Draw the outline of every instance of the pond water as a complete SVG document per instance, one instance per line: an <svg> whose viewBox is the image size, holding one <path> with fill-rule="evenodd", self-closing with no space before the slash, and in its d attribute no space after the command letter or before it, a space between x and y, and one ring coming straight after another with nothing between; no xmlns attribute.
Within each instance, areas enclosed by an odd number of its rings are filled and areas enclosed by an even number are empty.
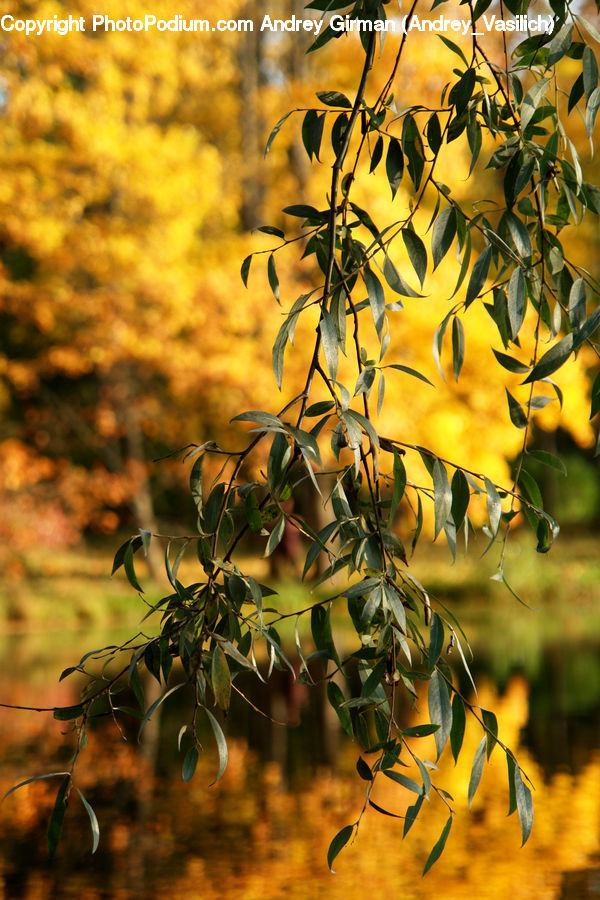
<svg viewBox="0 0 600 900"><path fill-rule="evenodd" d="M63 838L54 860L48 860L45 831L59 780L36 782L9 796L0 807L0 900L63 898L132 900L136 898L230 898L234 900L282 900L286 898L363 898L370 895L394 898L544 898L558 900L600 897L600 656L597 645L568 646L546 646L535 671L524 674L524 668L505 658L500 677L492 660L476 653L480 705L498 712L501 738L518 753L520 763L535 785L535 820L532 836L523 850L517 815L508 818L505 756L495 751L469 813L466 798L470 767L481 736L477 728L468 729L458 766L443 756L435 779L454 796L455 819L445 852L424 879L420 873L448 815L440 799L433 799L403 841L401 821L369 810L362 820L358 838L338 856L335 876L327 870L326 855L330 840L341 827L356 820L364 802L364 787L354 770L360 749L343 735L321 689L308 689L276 671L266 692L245 687L254 703L273 719L293 723L286 730L240 702L224 725L229 741L229 765L220 783L210 788L218 768L217 753L208 730L196 774L187 786L183 781L176 737L187 699L180 690L148 724L142 744L126 741L106 722L95 727L78 769L76 783L97 812L101 830L99 851L92 857L90 825L81 803L73 794L66 817ZM60 639L44 634L4 637L0 643L3 672L3 700L30 705L66 705L77 701L77 683L57 682L57 674L90 647L112 642L113 635L70 634ZM0 791L5 791L28 776L63 769L73 748L72 736L49 715L1 709L0 714ZM402 787L377 780L371 799L401 815L407 806ZM426 720L426 703L420 716L414 713L410 724Z"/></svg>

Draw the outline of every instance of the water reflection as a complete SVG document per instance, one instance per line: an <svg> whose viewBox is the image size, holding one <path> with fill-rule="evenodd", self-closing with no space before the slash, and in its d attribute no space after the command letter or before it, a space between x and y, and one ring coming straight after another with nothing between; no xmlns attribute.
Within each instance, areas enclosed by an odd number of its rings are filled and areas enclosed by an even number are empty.
<svg viewBox="0 0 600 900"><path fill-rule="evenodd" d="M534 832L522 851L517 816L507 818L506 763L497 751L486 769L471 814L466 809L466 787L480 732L468 729L459 766L446 759L437 780L454 795L457 813L445 854L424 880L422 866L448 815L440 801L434 798L404 842L401 838L402 822L370 812L363 820L358 840L338 857L338 876L329 875L324 858L330 839L341 826L354 820L363 805L363 792L354 770L359 750L341 734L320 691L310 691L277 672L269 694L249 693L251 701L275 719L301 723L287 732L243 705L226 725L230 739L230 763L222 782L210 789L218 764L209 733L196 774L189 786L182 782L176 746L179 711L166 703L162 717L151 720L141 750L130 741L124 744L110 724L99 724L82 759L77 784L95 807L101 826L101 844L95 858L87 854L91 841L86 815L75 797L68 811L64 839L53 862L46 859L45 830L57 785L45 781L26 787L0 805L0 898L55 898L230 898L234 900L279 900L283 898L359 898L374 895L408 898L542 898L568 900L600 896L600 763L597 695L590 689L574 702L569 685L582 691L577 665L551 653L532 682L513 672L500 692L480 675L480 704L497 711L503 740L518 751L521 764L536 786ZM0 790L36 772L58 770L66 764L72 746L62 724L41 716L0 710L0 739L3 748ZM41 652L45 642L21 637L2 650L12 662L6 670L4 690L25 704L40 693L49 704L70 704L77 698L74 684L56 684L56 674L73 656L57 647L54 660ZM374 786L373 801L401 815L408 804L402 788L388 781ZM31 671L29 684L21 677Z"/></svg>

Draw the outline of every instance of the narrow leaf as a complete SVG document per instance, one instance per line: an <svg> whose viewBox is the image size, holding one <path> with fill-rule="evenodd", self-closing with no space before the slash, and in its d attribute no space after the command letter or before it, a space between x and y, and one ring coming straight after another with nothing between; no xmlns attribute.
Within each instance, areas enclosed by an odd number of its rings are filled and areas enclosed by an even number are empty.
<svg viewBox="0 0 600 900"><path fill-rule="evenodd" d="M574 335L571 333L559 341L545 353L533 368L528 377L524 380L524 384L545 378L554 372L564 364L571 354L573 349Z"/></svg>
<svg viewBox="0 0 600 900"><path fill-rule="evenodd" d="M453 206L449 206L443 210L436 220L433 228L432 241L432 253L434 266L434 270L439 264L448 251L455 237L457 224L456 216L456 212Z"/></svg>
<svg viewBox="0 0 600 900"><path fill-rule="evenodd" d="M452 826L453 819L452 814L450 814L443 829L439 839L433 848L426 863L423 873L423 877L439 858L443 851Z"/></svg>
<svg viewBox="0 0 600 900"><path fill-rule="evenodd" d="M228 749L224 734L215 716L205 707L204 709L207 715L215 736L219 757L219 770L217 776L210 786L218 782L224 773L228 762Z"/></svg>
<svg viewBox="0 0 600 900"><path fill-rule="evenodd" d="M47 844L49 853L51 857L54 855L60 839L66 810L66 794L71 782L71 776L69 773L64 779L58 790L54 806L48 826L47 837Z"/></svg>
<svg viewBox="0 0 600 900"><path fill-rule="evenodd" d="M336 873L333 867L333 862L339 853L348 842L350 839L354 830L354 825L349 825L342 828L336 835L331 842L328 850L327 857L328 866L332 873Z"/></svg>
<svg viewBox="0 0 600 900"><path fill-rule="evenodd" d="M454 316L453 320L452 331L453 365L453 370L456 382L458 381L464 360L465 350L465 338L464 329L461 321L458 316Z"/></svg>
<svg viewBox="0 0 600 900"><path fill-rule="evenodd" d="M517 809L522 831L522 847L529 838L533 825L533 804L531 791L522 779L520 767L516 766L514 776L515 793Z"/></svg>
<svg viewBox="0 0 600 900"><path fill-rule="evenodd" d="M231 678L226 658L224 652L218 644L213 651L211 667L211 680L213 692L218 706L226 713L229 707L231 690Z"/></svg>
<svg viewBox="0 0 600 900"><path fill-rule="evenodd" d="M402 236L408 255L422 287L424 282L427 266L427 252L424 244L420 237L411 229L405 227L402 231Z"/></svg>
<svg viewBox="0 0 600 900"><path fill-rule="evenodd" d="M485 759L487 739L485 735L478 746L475 756L471 772L468 789L468 804L470 810L472 802L480 782L482 775Z"/></svg>
<svg viewBox="0 0 600 900"><path fill-rule="evenodd" d="M524 319L526 306L525 283L521 267L515 269L509 281L508 296L508 313L511 330L512 341L516 340Z"/></svg>
<svg viewBox="0 0 600 900"><path fill-rule="evenodd" d="M329 681L327 688L327 693L329 701L335 711L344 730L352 739L353 733L351 719L351 715L348 709L342 705L345 701L344 695L339 686L334 681Z"/></svg>
<svg viewBox="0 0 600 900"><path fill-rule="evenodd" d="M389 142L388 149L386 156L386 172L392 195L393 200L401 183L404 167L404 158L399 141L392 137Z"/></svg>
<svg viewBox="0 0 600 900"><path fill-rule="evenodd" d="M187 783L191 780L196 770L199 754L196 747L190 747L185 756L182 768L182 779Z"/></svg>
<svg viewBox="0 0 600 900"><path fill-rule="evenodd" d="M419 795L423 794L422 786L409 777L390 769L383 769L383 774L405 788Z"/></svg>
<svg viewBox="0 0 600 900"><path fill-rule="evenodd" d="M479 294L487 278L488 273L492 257L492 250L491 245L487 245L474 264L467 291L465 303L465 309L469 306Z"/></svg>
<svg viewBox="0 0 600 900"><path fill-rule="evenodd" d="M95 812L82 793L78 788L76 788L89 819L92 833L92 854L96 853L99 843L99 824Z"/></svg>
<svg viewBox="0 0 600 900"><path fill-rule="evenodd" d="M434 540L435 540L445 524L451 510L452 502L452 494L446 470L440 460L436 458L434 463L432 476L433 480L434 492L435 530Z"/></svg>
<svg viewBox="0 0 600 900"><path fill-rule="evenodd" d="M517 428L522 429L526 427L528 421L527 416L523 409L516 399L512 395L505 387L508 402L510 419Z"/></svg>
<svg viewBox="0 0 600 900"><path fill-rule="evenodd" d="M462 746L464 736L466 721L465 707L459 696L455 693L452 703L452 726L450 734L450 744L453 757L456 765Z"/></svg>
<svg viewBox="0 0 600 900"><path fill-rule="evenodd" d="M440 726L439 730L434 733L438 760L450 736L452 724L452 710L449 698L447 684L437 669L430 677L428 692L428 705L431 722Z"/></svg>

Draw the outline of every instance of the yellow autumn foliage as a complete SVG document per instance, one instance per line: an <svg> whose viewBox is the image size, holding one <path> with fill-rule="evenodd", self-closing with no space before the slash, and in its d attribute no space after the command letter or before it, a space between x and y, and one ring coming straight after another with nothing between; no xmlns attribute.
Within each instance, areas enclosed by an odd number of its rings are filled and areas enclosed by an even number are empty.
<svg viewBox="0 0 600 900"><path fill-rule="evenodd" d="M293 237L299 221L281 214L282 207L298 201L323 207L328 185L329 133L335 114L328 116L323 139L322 165L291 165L303 112L288 119L265 162L249 157L243 138L243 117L258 116L265 133L289 109L305 110L324 86L352 94L356 86L357 37L348 35L307 59L300 78L292 79L287 67L296 34L264 42L265 69L251 109L244 108L241 61L246 35L239 33L112 32L49 34L33 39L15 31L5 34L0 97L0 311L7 325L0 354L1 404L8 424L0 435L4 455L19 441L22 455L33 452L75 472L104 471L107 485L122 473L125 492L142 488L128 470L128 433L139 432L146 460L174 447L213 438L227 446L239 445L242 429L228 425L230 417L251 407L276 411L301 390L317 321L309 311L299 323L294 347L287 350L283 393L278 395L271 370L271 346L285 312L299 295L316 286L318 274L312 257L299 266L294 243L276 258L281 290L281 309L272 297L266 278L267 252L279 245L278 238L241 232L242 176L254 171L264 181L263 217ZM477 303L466 314L466 358L458 384L452 377L448 334L442 362L445 382L435 368L431 351L435 328L447 313L458 270L455 260L448 259L426 279L423 299L405 299L405 311L388 314L392 345L381 364L401 363L418 369L435 383L433 389L404 374L387 369L381 430L403 441L427 446L440 455L505 483L522 435L510 424L504 386L525 402L518 378L498 370L490 348L501 349L494 323ZM433 36L418 35L395 84L396 107L437 98L454 56ZM584 351L559 372L565 398L562 412L555 401L534 416L542 429L565 428L583 446L592 442L587 406L589 360ZM382 164L374 174L358 179L355 200L368 209L380 228L404 216L411 197L404 186L392 204ZM157 17L235 18L257 11L237 0L174 3L160 0L152 8ZM468 178L469 159L452 143L440 160L438 174L462 200L479 201L480 167ZM400 36L389 35L373 72L372 96L388 75ZM93 490L77 526L97 525L114 500ZM39 491L30 485L30 499L66 506L53 483L40 474ZM124 5L109 1L104 10L109 17L142 16L147 8L135 0ZM39 19L65 15L64 4L47 0L35 7ZM418 287L407 257L398 247L391 255L411 285ZM73 0L67 12L89 18L97 11L91 0ZM256 250L246 291L239 278L240 261ZM424 234L431 212L428 196L414 223ZM26 17L29 6L2 2L0 11ZM145 476L164 481L164 473L147 464ZM357 372L342 370L351 394ZM19 491L3 495L7 508L18 502ZM524 362L530 362L532 347L522 347ZM375 331L367 328L375 352ZM121 444L116 456L109 442Z"/></svg>

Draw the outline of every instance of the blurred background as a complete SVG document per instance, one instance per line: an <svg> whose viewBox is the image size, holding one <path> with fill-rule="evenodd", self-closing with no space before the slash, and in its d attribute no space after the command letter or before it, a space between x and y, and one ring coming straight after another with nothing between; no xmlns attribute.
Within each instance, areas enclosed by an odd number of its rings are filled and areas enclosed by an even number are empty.
<svg viewBox="0 0 600 900"><path fill-rule="evenodd" d="M296 244L277 255L282 307L278 307L268 287L265 262L279 240L250 230L269 223L296 237L297 222L280 209L296 201L324 207L332 116L325 123L321 165L310 166L299 137L303 111L290 118L264 160L266 137L281 115L315 105L315 90L355 90L359 43L349 35L306 57L310 36L272 33L50 33L34 39L15 32L1 34L0 103L0 620L4 702L49 706L77 702L78 684L56 679L87 650L123 639L145 610L121 577L108 580L114 549L137 528L184 534L194 527L194 506L186 490L189 468L177 458L153 463L176 448L212 439L231 450L243 446L244 431L229 419L247 409L279 410L299 390L317 320L300 320L294 347L287 350L283 391L276 391L270 349L285 310L320 278L314 262L299 263ZM44 831L56 787L41 781L9 797L0 808L0 898L85 897L362 897L368 889L417 898L434 896L579 898L600 896L599 828L600 778L600 640L598 540L600 497L594 433L588 418L594 359L583 351L559 373L564 396L537 413L530 446L559 454L569 474L540 469L547 507L564 529L549 557L535 555L535 539L518 530L508 553L507 578L532 611L490 581L497 560L481 557L484 538L453 566L446 548L429 547L412 569L465 621L482 685L481 705L498 711L501 737L517 750L537 789L535 833L521 852L518 822L508 818L503 760L487 770L471 814L463 810L476 733L456 770L446 762L443 777L456 788L458 815L445 855L423 882L419 874L445 819L436 806L401 844L401 823L370 813L357 841L340 856L337 878L327 872L325 857L330 838L361 809L361 786L353 770L358 750L340 734L324 699L281 675L252 701L275 719L299 724L289 732L242 706L227 724L232 741L228 774L209 790L216 764L211 746L191 785L183 785L176 748L177 714L185 716L185 697L156 717L140 752L106 725L82 757L81 788L98 811L103 836L97 857L88 856L85 813L73 803L56 860L47 861ZM436 388L401 375L388 377L380 429L508 483L523 436L511 425L504 386L519 398L519 378L499 371L491 351L504 349L484 306L473 304L466 319L466 358L459 383L453 381L450 349L442 356L443 380L432 359L432 339L457 276L456 260L448 258L425 283L425 295L390 316L390 361L420 368ZM30 713L0 710L0 789L67 762L70 744L58 723ZM456 58L439 40L420 35L409 46L395 89L398 110L416 102L436 104ZM159 18L262 19L263 15L309 17L299 0L158 1L150 10ZM498 175L482 161L470 178L468 152L452 143L437 172L463 203L504 202ZM386 175L378 169L357 185L356 201L384 228L410 199L402 188L392 207ZM587 221L560 236L568 250L598 277L598 223ZM15 17L92 16L99 9L85 1L0 4ZM283 560L278 575L282 605L304 606L310 590L298 584L292 562ZM567 122L592 182L600 182L600 168L586 148L585 126L574 112ZM390 34L375 65L368 100L386 80L399 40ZM102 12L119 19L151 11L135 1L104 4ZM149 599L160 596L160 551L143 579ZM568 58L560 63L567 92L579 69ZM246 289L239 278L241 259L256 251ZM424 208L420 222L424 232L433 208ZM254 564L258 576L270 574L260 558Z"/></svg>

